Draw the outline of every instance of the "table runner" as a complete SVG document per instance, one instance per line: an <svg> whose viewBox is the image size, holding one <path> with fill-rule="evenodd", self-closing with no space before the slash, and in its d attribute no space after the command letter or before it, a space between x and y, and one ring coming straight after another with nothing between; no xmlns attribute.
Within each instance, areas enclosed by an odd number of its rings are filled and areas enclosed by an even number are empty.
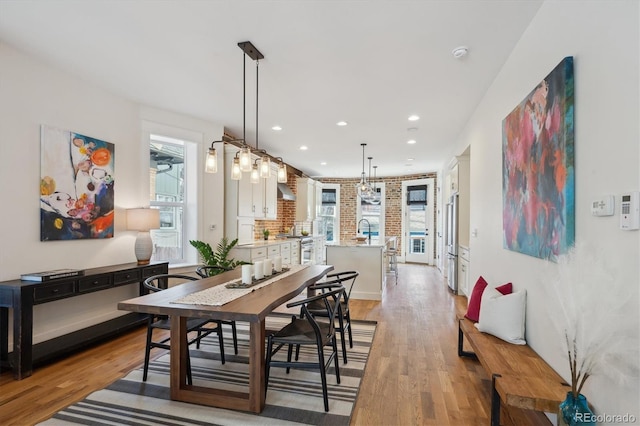
<svg viewBox="0 0 640 426"><path fill-rule="evenodd" d="M306 268L309 265L292 265L288 271L280 274L264 282L249 288L227 288L225 285L238 280L237 278L211 288L190 294L170 303L183 304L200 305L221 306L236 299L252 292L253 291L273 283L281 279Z"/></svg>

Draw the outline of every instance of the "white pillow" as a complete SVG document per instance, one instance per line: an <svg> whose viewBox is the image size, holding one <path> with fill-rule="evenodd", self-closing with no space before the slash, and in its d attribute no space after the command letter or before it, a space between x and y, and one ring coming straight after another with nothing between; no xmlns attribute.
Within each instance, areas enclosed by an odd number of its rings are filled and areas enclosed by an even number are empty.
<svg viewBox="0 0 640 426"><path fill-rule="evenodd" d="M494 288L487 287L483 293L479 318L479 322L476 325L479 331L491 334L507 342L519 345L526 345L525 334L526 290L503 295Z"/></svg>

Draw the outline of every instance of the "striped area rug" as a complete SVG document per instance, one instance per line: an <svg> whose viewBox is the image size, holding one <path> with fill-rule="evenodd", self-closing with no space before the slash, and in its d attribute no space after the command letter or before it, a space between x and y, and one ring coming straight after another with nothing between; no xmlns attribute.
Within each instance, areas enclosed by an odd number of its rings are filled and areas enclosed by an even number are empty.
<svg viewBox="0 0 640 426"><path fill-rule="evenodd" d="M284 368L272 368L270 377L265 410L257 414L172 401L169 396L169 357L168 352L151 363L147 381L142 383L142 369L136 370L102 390L90 394L87 398L60 411L41 425L83 424L88 425L295 425L303 424L318 425L348 425L375 332L376 322L352 321L354 348L350 349L347 342L348 364L343 364L340 345L338 341L341 383L337 384L333 367L327 372L330 412L324 413L320 375L317 371L292 369L288 376ZM234 356L230 328L224 325L226 363L221 365L216 334L206 338L198 351L193 344L190 351L194 384L245 392L248 388L248 323L237 323L239 354ZM290 316L269 316L266 324L267 330L280 328L290 321ZM316 359L317 355L313 348L302 348L300 358ZM278 356L286 357L286 350L281 350Z"/></svg>

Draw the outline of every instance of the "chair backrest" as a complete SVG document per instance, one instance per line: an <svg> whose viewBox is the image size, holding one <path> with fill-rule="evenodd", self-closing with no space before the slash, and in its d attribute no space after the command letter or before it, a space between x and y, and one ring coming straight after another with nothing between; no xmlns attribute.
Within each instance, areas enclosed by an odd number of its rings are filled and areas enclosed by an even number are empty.
<svg viewBox="0 0 640 426"><path fill-rule="evenodd" d="M184 281L193 281L198 280L198 278L190 276L178 274L159 274L146 278L143 283L145 288L152 292L156 292L164 290L168 288L169 280L172 279Z"/></svg>
<svg viewBox="0 0 640 426"><path fill-rule="evenodd" d="M206 266L202 265L196 268L196 274L200 276L201 278L205 278L217 275L227 271L232 270L221 266Z"/></svg>
<svg viewBox="0 0 640 426"><path fill-rule="evenodd" d="M329 325L327 334L325 338L333 337L335 333L335 320L340 314L342 308L340 303L342 296L344 293L344 288L341 287L334 290L324 292L308 298L287 304L286 306L289 308L297 306L301 306L302 317L304 317L312 326L318 336L320 335L321 331L318 323L311 312L307 308L308 304L317 301L323 301L327 312L326 317L330 320L323 323Z"/></svg>
<svg viewBox="0 0 640 426"><path fill-rule="evenodd" d="M340 286L345 289L345 293L344 298L346 303L349 300L352 289L359 274L359 272L355 271L342 271L340 272L336 272L326 275L327 281L317 283L309 287L312 289L321 289L325 292L325 289L332 289Z"/></svg>

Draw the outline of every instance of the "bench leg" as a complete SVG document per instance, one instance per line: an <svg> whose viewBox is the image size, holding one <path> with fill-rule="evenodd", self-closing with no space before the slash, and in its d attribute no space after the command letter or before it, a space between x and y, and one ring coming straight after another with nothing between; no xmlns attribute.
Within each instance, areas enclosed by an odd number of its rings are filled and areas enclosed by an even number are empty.
<svg viewBox="0 0 640 426"><path fill-rule="evenodd" d="M472 352L466 351L463 350L463 341L464 336L462 330L460 326L460 321L462 321L463 320L459 320L458 341L458 356L461 357L466 357L474 359L478 359L476 354Z"/></svg>
<svg viewBox="0 0 640 426"><path fill-rule="evenodd" d="M500 413L501 405L500 396L497 391L495 385L496 379L502 376L499 374L492 374L492 384L491 407L491 426L500 426Z"/></svg>

